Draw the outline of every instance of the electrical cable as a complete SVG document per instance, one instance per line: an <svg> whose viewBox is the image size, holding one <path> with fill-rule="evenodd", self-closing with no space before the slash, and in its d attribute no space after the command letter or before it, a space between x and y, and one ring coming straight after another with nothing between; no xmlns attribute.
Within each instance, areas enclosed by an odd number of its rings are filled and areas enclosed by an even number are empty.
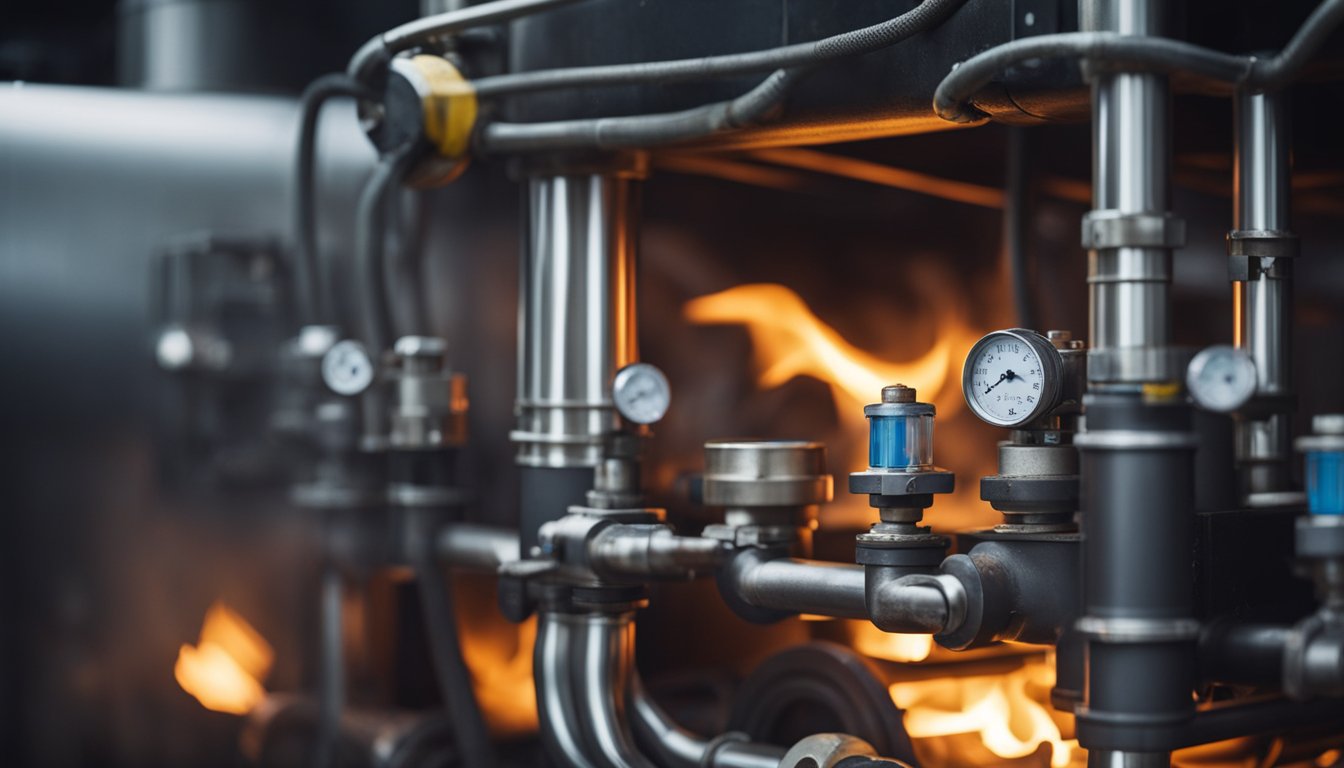
<svg viewBox="0 0 1344 768"><path fill-rule="evenodd" d="M751 52L664 61L598 66L564 68L506 74L474 80L472 84L479 99L544 90L629 84L654 84L764 72L772 70L815 66L839 59L866 54L884 48L940 23L961 5L965 0L925 0L912 10L883 22L818 40Z"/></svg>
<svg viewBox="0 0 1344 768"><path fill-rule="evenodd" d="M1275 90L1291 82L1344 19L1344 0L1324 0L1311 14L1279 54L1268 58L1232 55L1173 39L1106 32L1078 32L1036 36L1013 41L988 50L961 63L937 87L934 97L934 110L940 117L951 122L966 123L987 119L989 115L970 104L971 97L1009 67L1032 59L1081 58L1091 65L1131 72L1187 72L1203 78L1253 90Z"/></svg>
<svg viewBox="0 0 1344 768"><path fill-rule="evenodd" d="M441 37L475 27L504 22L520 17L574 3L579 0L496 0L410 21L372 38L357 50L347 66L347 74L360 82L368 82L379 68L400 52Z"/></svg>
<svg viewBox="0 0 1344 768"><path fill-rule="evenodd" d="M462 765L487 768L496 764L495 754L481 713L473 691L472 678L462 654L453 598L446 576L435 561L432 514L425 510L412 511L414 529L409 548L411 564L414 571L435 674Z"/></svg>
<svg viewBox="0 0 1344 768"><path fill-rule="evenodd" d="M321 108L331 98L341 96L360 98L367 96L367 91L361 84L344 74L332 73L318 78L308 85L300 99L300 123L296 158L293 232L295 251L294 276L300 320L304 324L330 323L333 319L330 313L335 304L328 281L323 280L323 273L318 264L316 238L316 134Z"/></svg>
<svg viewBox="0 0 1344 768"><path fill-rule="evenodd" d="M755 87L734 99L668 113L522 124L497 122L486 125L478 134L477 149L487 153L519 153L576 149L597 149L608 150L653 147L696 140L726 130L747 127L767 118L783 101L789 90L812 70L806 67L776 70ZM852 33L855 37L840 36L841 43L830 43L832 38L803 46L825 60L835 56L866 52L893 45L941 22L962 0L926 0L916 8L890 21ZM601 71L601 78L629 76L620 72L657 72L660 65L682 68L681 62L664 62L645 65L624 65L613 68L584 68L586 72ZM696 60L702 65L707 61L735 60L732 56ZM740 56L769 56L769 51ZM529 73L540 78L545 73Z"/></svg>

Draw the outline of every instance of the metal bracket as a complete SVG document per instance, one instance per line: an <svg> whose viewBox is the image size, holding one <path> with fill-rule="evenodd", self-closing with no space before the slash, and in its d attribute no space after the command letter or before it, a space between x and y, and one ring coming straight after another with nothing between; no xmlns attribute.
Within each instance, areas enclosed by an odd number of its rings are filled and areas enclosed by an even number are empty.
<svg viewBox="0 0 1344 768"><path fill-rule="evenodd" d="M1127 213L1114 210L1093 210L1084 216L1082 224L1082 245L1089 250L1130 247L1179 248L1186 244L1186 226L1184 220L1169 213Z"/></svg>

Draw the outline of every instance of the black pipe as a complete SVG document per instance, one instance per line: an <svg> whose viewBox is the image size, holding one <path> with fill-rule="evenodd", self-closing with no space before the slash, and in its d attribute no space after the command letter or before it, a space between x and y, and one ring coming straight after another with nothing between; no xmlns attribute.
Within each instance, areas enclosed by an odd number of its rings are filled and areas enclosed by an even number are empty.
<svg viewBox="0 0 1344 768"><path fill-rule="evenodd" d="M594 469L586 467L520 467L520 525L519 532L520 556L527 558L538 542L538 531L542 524L564 517L571 505L581 505L585 503L588 490L594 486Z"/></svg>
<svg viewBox="0 0 1344 768"><path fill-rule="evenodd" d="M1286 626L1216 622L1205 627L1201 634L1199 654L1201 677L1204 682L1263 687L1280 688L1283 681L1284 650L1292 630Z"/></svg>
<svg viewBox="0 0 1344 768"><path fill-rule="evenodd" d="M455 606L447 574L439 568L435 555L435 526L441 515L437 509L414 509L408 513L410 539L408 553L415 575L433 666L441 697L448 715L462 764L487 768L496 764L496 758L484 720L475 697L472 677L463 657L458 630Z"/></svg>
<svg viewBox="0 0 1344 768"><path fill-rule="evenodd" d="M1076 626L1087 638L1085 706L1078 713L1078 736L1085 749L1144 753L1155 752L1186 728L1194 714L1193 693L1196 671L1192 538L1194 447L1189 406L1177 399L1150 402L1138 392L1092 393L1085 398L1087 430L1076 438L1081 460L1084 616Z"/></svg>
<svg viewBox="0 0 1344 768"><path fill-rule="evenodd" d="M1028 132L1025 128L1010 125L1007 130L1005 181L1005 202L1003 214L1003 245L1012 288L1012 295L1018 327L1036 329L1037 321L1034 302L1031 293L1031 281L1027 231L1029 226L1027 171Z"/></svg>
<svg viewBox="0 0 1344 768"><path fill-rule="evenodd" d="M342 629L343 609L343 581L338 567L329 563L323 570L321 584L320 617L320 677L317 728L317 746L314 757L314 765L318 768L327 768L338 763L338 750L340 735L340 720L345 698L345 676Z"/></svg>

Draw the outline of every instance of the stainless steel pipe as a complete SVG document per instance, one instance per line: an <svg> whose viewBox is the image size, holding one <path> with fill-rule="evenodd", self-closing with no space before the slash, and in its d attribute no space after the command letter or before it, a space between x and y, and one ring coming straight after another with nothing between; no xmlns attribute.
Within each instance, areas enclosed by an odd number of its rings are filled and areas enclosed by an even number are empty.
<svg viewBox="0 0 1344 768"><path fill-rule="evenodd" d="M1235 98L1236 154L1234 181L1236 196L1234 231L1230 236L1235 315L1235 343L1253 358L1257 371L1257 397L1271 413L1237 422L1237 460L1242 476L1242 491L1253 505L1258 498L1291 490L1292 302L1292 260L1297 241L1290 231L1289 207L1290 169L1287 99L1283 94L1239 92ZM1256 245L1286 255L1258 256L1238 254Z"/></svg>
<svg viewBox="0 0 1344 768"><path fill-rule="evenodd" d="M736 588L746 602L756 607L845 618L868 619L865 586L865 570L863 566L799 560L788 558L778 558L756 563L737 571Z"/></svg>
<svg viewBox="0 0 1344 768"><path fill-rule="evenodd" d="M1173 374L1168 351L1170 340L1169 294L1173 247L1183 239L1183 225L1168 216L1170 163L1169 128L1169 87L1165 75L1109 72L1096 75L1093 81L1093 174L1094 210L1084 222L1084 240L1089 248L1090 327L1089 380L1100 382L1139 382L1171 379ZM1081 4L1085 29L1140 35L1161 33L1162 2L1113 2L1094 0Z"/></svg>
<svg viewBox="0 0 1344 768"><path fill-rule="evenodd" d="M538 626L534 657L534 670L540 730L544 746L551 761L562 768L598 768L589 758L583 744L573 689L571 652L575 644L577 616L551 612L542 612L538 617Z"/></svg>
<svg viewBox="0 0 1344 768"><path fill-rule="evenodd" d="M525 466L559 468L594 467L602 460L605 440L620 427L611 399L611 383L618 369L637 359L634 301L636 182L616 175L582 174L530 178L528 182L528 212L520 290L517 428L511 436L517 446L517 462Z"/></svg>

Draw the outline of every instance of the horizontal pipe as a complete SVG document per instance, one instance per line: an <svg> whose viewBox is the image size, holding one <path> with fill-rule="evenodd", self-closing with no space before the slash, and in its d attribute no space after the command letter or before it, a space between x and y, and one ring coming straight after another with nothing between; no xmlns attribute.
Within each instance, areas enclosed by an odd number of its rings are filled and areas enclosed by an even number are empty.
<svg viewBox="0 0 1344 768"><path fill-rule="evenodd" d="M435 550L438 560L445 565L489 571L495 571L503 564L517 560L519 556L519 533L514 530L469 523L451 523L440 528L436 535Z"/></svg>
<svg viewBox="0 0 1344 768"><path fill-rule="evenodd" d="M1202 680L1211 683L1277 687L1282 684L1283 676L1284 649L1291 634L1291 628L1285 626L1245 624L1216 623L1207 627L1201 635L1199 653Z"/></svg>
<svg viewBox="0 0 1344 768"><path fill-rule="evenodd" d="M631 526L616 524L598 533L589 544L588 557L593 570L601 576L617 577L621 576L679 578L691 578L699 574L711 573L731 555L731 548L727 543L711 538L676 536L665 526Z"/></svg>
<svg viewBox="0 0 1344 768"><path fill-rule="evenodd" d="M741 571L736 586L742 598L751 605L762 608L846 618L866 619L868 615L865 592L865 572L863 566L784 558L779 558L757 563Z"/></svg>

